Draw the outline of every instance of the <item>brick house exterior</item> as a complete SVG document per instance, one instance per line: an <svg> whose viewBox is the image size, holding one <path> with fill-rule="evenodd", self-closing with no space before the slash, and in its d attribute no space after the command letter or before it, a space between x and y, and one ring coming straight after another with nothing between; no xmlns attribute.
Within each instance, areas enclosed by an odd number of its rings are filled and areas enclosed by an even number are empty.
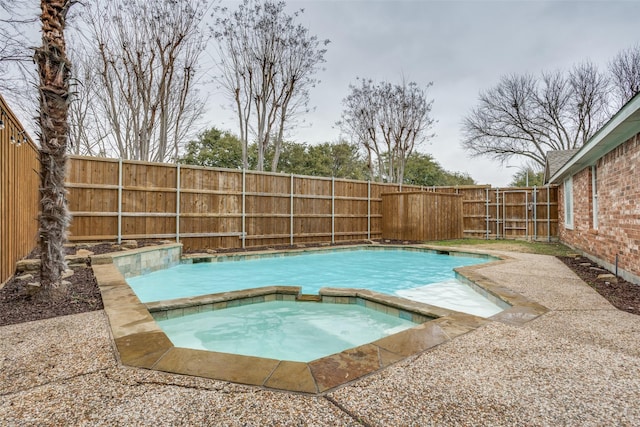
<svg viewBox="0 0 640 427"><path fill-rule="evenodd" d="M556 169L547 161L547 183L559 184L559 235L561 241L611 271L617 270L619 275L629 281L640 284L640 93L632 99L565 163Z"/></svg>

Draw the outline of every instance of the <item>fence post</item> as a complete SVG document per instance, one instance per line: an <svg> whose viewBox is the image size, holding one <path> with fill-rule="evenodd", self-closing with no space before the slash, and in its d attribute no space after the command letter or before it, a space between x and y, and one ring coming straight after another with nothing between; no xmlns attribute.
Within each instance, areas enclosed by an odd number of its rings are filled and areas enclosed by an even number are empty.
<svg viewBox="0 0 640 427"><path fill-rule="evenodd" d="M547 242L550 242L550 192L548 184L546 187L546 191L547 195L546 194L547 202Z"/></svg>
<svg viewBox="0 0 640 427"><path fill-rule="evenodd" d="M118 167L118 206L117 229L117 243L121 245L122 237L122 201L123 179L123 162L122 158L119 158Z"/></svg>
<svg viewBox="0 0 640 427"><path fill-rule="evenodd" d="M496 210L496 240L499 240L500 236L500 222L499 201L499 190L500 189L496 188L496 200L495 204Z"/></svg>
<svg viewBox="0 0 640 427"><path fill-rule="evenodd" d="M485 240L489 240L489 235L490 231L489 226L490 226L489 219L490 214L489 207L489 189L487 186L485 189L485 199L486 215L485 220L486 218L486 225Z"/></svg>
<svg viewBox="0 0 640 427"><path fill-rule="evenodd" d="M525 236L526 240L528 240L529 234L529 227L528 220L529 222L528 205L529 205L528 201L529 189L525 190Z"/></svg>
<svg viewBox="0 0 640 427"><path fill-rule="evenodd" d="M367 239L370 240L371 238L371 181L369 180L367 181L368 185L367 207Z"/></svg>
<svg viewBox="0 0 640 427"><path fill-rule="evenodd" d="M533 215L534 235L534 241L538 240L537 239L537 186L534 186L533 191L533 202L532 200L533 206Z"/></svg>
<svg viewBox="0 0 640 427"><path fill-rule="evenodd" d="M293 246L294 242L294 177L293 173L291 173L290 180L290 245Z"/></svg>
<svg viewBox="0 0 640 427"><path fill-rule="evenodd" d="M180 163L177 163L177 167L176 188L176 242L180 243L180 188L181 184L180 175Z"/></svg>
<svg viewBox="0 0 640 427"><path fill-rule="evenodd" d="M242 239L242 248L245 249L246 231L245 223L246 221L245 205L246 193L246 170L243 166L242 173L242 208L241 219L242 235L241 233Z"/></svg>
<svg viewBox="0 0 640 427"><path fill-rule="evenodd" d="M503 240L507 238L506 232L507 234L506 224L507 220L506 213L506 195L507 193L505 189L502 193L502 198L503 196L502 203L502 232Z"/></svg>
<svg viewBox="0 0 640 427"><path fill-rule="evenodd" d="M331 243L334 244L335 242L335 177L332 177L331 183L332 181L331 202Z"/></svg>

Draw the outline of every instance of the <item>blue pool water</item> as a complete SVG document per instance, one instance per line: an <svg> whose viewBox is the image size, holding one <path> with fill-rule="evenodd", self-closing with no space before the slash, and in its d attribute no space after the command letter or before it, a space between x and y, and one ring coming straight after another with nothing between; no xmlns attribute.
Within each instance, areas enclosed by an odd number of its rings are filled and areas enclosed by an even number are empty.
<svg viewBox="0 0 640 427"><path fill-rule="evenodd" d="M456 277L453 268L487 262L487 258L445 255L429 252L387 248L383 249L365 249L309 252L284 256L270 256L250 260L188 264L182 264L168 269L126 279L142 302L157 301L273 285L301 286L304 294L317 294L320 287L337 287L364 288L392 295L400 291L418 288L429 284L450 281Z"/></svg>
<svg viewBox="0 0 640 427"><path fill-rule="evenodd" d="M292 361L307 362L354 347L361 345L415 326L412 322L357 305L285 301L272 301L187 315L157 322L174 344L179 347L198 349Z"/></svg>

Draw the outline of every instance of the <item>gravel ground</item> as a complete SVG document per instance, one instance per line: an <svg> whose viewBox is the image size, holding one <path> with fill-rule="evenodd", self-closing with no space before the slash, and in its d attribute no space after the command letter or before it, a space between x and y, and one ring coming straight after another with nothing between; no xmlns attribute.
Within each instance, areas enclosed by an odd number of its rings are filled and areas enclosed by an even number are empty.
<svg viewBox="0 0 640 427"><path fill-rule="evenodd" d="M495 322L323 396L308 396L277 392L217 381L125 367L119 364L113 347L107 318L103 310L0 327L0 419L3 425L229 425L237 426L288 425L333 426L337 425L406 426L454 425L527 426L573 425L577 426L640 425L640 381L640 316L618 310L555 257L512 253L513 261L480 269L480 273L551 309L548 313L520 327Z"/></svg>

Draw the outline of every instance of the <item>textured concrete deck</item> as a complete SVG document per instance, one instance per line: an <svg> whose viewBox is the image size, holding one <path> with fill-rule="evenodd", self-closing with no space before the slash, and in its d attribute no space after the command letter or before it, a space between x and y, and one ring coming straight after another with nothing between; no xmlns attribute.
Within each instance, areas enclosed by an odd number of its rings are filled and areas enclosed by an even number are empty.
<svg viewBox="0 0 640 427"><path fill-rule="evenodd" d="M273 391L219 381L122 366L117 359L105 311L0 327L0 419L3 425L330 425L581 425L640 425L640 335L640 317L616 310L554 257L509 253L511 260L479 269L477 273L551 310L531 321L517 325L495 321L320 397Z"/></svg>

